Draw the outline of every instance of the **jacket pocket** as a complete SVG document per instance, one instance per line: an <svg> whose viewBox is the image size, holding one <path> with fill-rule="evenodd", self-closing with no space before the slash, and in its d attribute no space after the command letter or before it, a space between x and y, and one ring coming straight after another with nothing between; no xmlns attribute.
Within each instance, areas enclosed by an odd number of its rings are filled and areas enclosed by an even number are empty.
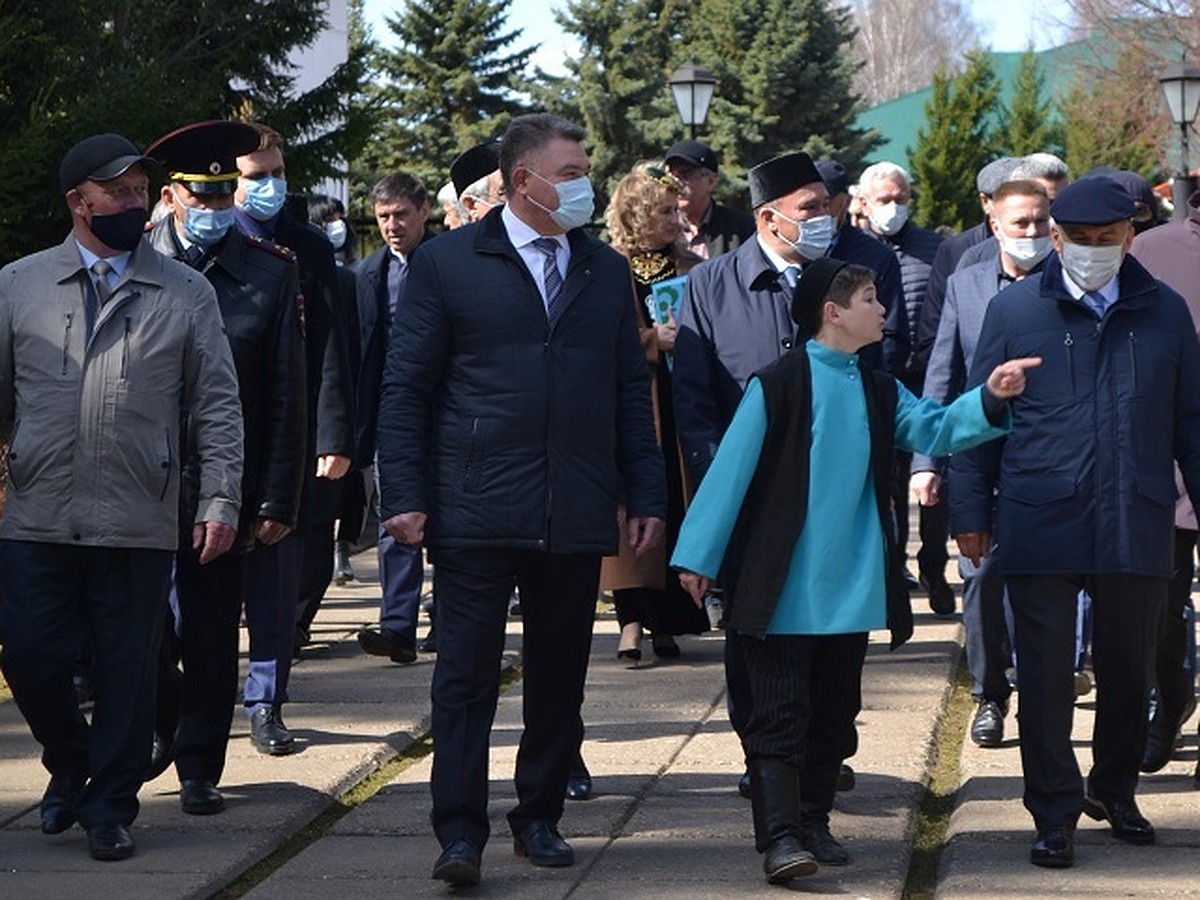
<svg viewBox="0 0 1200 900"><path fill-rule="evenodd" d="M1040 475L1011 477L1004 480L1000 488L1000 497L1030 506L1041 506L1067 499L1075 495L1077 487L1073 476L1044 476Z"/></svg>
<svg viewBox="0 0 1200 900"><path fill-rule="evenodd" d="M466 441L465 458L463 473L463 492L475 494L479 492L482 479L482 472L486 451L485 425L482 419L474 416L470 421Z"/></svg>
<svg viewBox="0 0 1200 900"><path fill-rule="evenodd" d="M1178 498L1178 494L1174 478L1149 475L1139 472L1136 476L1137 491L1140 495L1155 504L1164 507L1173 506Z"/></svg>
<svg viewBox="0 0 1200 900"><path fill-rule="evenodd" d="M161 472L161 485L158 497L160 502L164 500L171 481L173 456L171 449L171 437L168 429L164 429L162 447L160 451L159 465Z"/></svg>

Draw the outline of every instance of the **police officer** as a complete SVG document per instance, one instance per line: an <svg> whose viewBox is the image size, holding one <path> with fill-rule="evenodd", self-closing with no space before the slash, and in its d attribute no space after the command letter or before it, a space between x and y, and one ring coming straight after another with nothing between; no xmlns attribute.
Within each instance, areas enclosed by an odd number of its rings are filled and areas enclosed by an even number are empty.
<svg viewBox="0 0 1200 900"><path fill-rule="evenodd" d="M257 146L258 132L243 123L219 121L190 125L164 136L147 150L169 176L160 197L169 214L154 227L150 242L161 253L185 261L204 274L214 287L237 370L245 433L242 513L235 552L210 565L200 567L193 553L181 551L176 566L178 645L183 664L182 682L177 684L180 720L175 756L184 813L207 814L222 811L225 802L216 787L223 768L237 686L238 622L244 598L250 638L250 678L266 682L265 693L270 697L275 675L275 646L281 628L290 648L295 603L274 593L246 591L248 561L257 548L274 546L295 528L305 467L306 402L302 312L296 264L290 255L269 243L243 235L233 224L233 195L238 179L235 157ZM253 741L261 752L289 753L292 743L275 706L262 702L250 708ZM183 504L195 503L195 484L185 482Z"/></svg>

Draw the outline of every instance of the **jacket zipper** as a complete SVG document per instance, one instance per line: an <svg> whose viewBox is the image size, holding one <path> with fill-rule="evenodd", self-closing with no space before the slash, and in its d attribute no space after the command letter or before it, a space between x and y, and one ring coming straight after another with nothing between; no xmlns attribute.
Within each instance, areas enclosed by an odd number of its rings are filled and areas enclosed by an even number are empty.
<svg viewBox="0 0 1200 900"><path fill-rule="evenodd" d="M1137 342L1136 336L1134 332L1130 331L1128 336L1132 378L1132 384L1135 396L1138 390Z"/></svg>
<svg viewBox="0 0 1200 900"><path fill-rule="evenodd" d="M1075 372L1073 362L1073 350L1074 340L1071 332L1066 332L1064 340L1064 345L1066 349L1070 383L1070 390L1073 395L1076 389L1075 376Z"/></svg>
<svg viewBox="0 0 1200 900"><path fill-rule="evenodd" d="M131 318L127 315L124 320L124 335L121 361L120 378L124 382L127 378L127 368L131 331Z"/></svg>
<svg viewBox="0 0 1200 900"><path fill-rule="evenodd" d="M61 374L65 376L68 371L70 338L74 313L68 311L65 316L64 336L62 350L62 365Z"/></svg>

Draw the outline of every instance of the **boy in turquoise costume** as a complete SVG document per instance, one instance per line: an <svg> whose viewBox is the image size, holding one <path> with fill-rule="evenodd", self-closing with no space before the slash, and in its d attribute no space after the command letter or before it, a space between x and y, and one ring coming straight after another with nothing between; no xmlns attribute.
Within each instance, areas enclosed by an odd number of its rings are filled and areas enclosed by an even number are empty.
<svg viewBox="0 0 1200 900"><path fill-rule="evenodd" d="M871 629L890 628L893 649L912 636L912 614L888 511L891 462L895 449L945 455L1003 436L1008 426L1007 400L1024 390L1025 370L1040 364L1040 359L1013 359L996 368L986 384L944 407L915 397L889 375L866 368L857 351L881 339L884 317L870 270L824 257L808 264L796 288L791 313L802 333L812 338L754 376L685 519L672 561L683 584L698 604L719 573L727 590L727 610L751 684L754 707L743 742L750 766L756 849L763 854L766 879L775 884L849 861L846 851L831 835L828 826L840 763L857 749L854 720L861 706L861 672Z"/></svg>

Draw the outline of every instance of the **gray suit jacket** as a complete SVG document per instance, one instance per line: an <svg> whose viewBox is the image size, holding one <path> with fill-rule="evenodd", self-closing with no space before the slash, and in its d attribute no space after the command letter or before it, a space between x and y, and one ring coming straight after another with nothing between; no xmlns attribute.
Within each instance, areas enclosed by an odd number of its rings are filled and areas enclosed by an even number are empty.
<svg viewBox="0 0 1200 900"><path fill-rule="evenodd" d="M943 310L925 376L923 396L945 405L957 398L963 391L975 352L987 308L992 298L1010 282L1001 278L998 257L992 257L958 270L948 279ZM914 453L911 472L932 471L944 474L946 458L937 459Z"/></svg>

